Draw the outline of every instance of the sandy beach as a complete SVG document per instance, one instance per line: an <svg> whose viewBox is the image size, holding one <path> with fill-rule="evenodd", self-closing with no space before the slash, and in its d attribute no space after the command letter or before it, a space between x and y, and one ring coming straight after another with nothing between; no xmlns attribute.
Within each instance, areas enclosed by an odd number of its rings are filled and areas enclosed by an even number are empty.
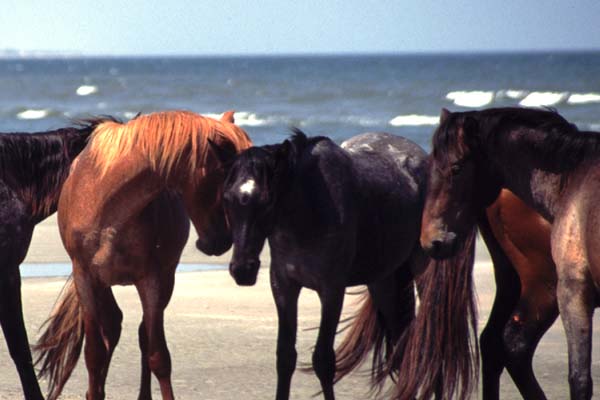
<svg viewBox="0 0 600 400"><path fill-rule="evenodd" d="M166 332L173 363L172 377L176 396L181 399L273 399L276 384L275 351L277 318L269 287L267 267L262 267L256 287L238 288L226 271L182 272L177 274L175 291L165 317ZM124 315L122 336L112 361L106 388L107 399L132 399L138 397L140 355L137 342L137 327L141 318L141 307L136 291L131 287L115 287L114 292ZM560 319L544 337L537 351L534 367L541 384L550 398L559 399L568 397L566 345ZM48 315L64 283L65 278L25 278L22 286L25 317L31 342L39 335L39 328ZM298 343L299 363L309 363L316 333L312 328L319 325L319 305L317 296L311 290L303 290L300 301ZM37 227L27 262L69 262L59 238L54 216ZM491 264L485 250L479 245L475 275L480 311L480 328L485 325L495 290ZM2 338L0 345L0 399L13 399L22 397L17 375ZM368 378L357 372L335 386L338 399L367 399ZM292 399L308 399L320 389L315 375L297 371L292 382ZM63 399L78 399L83 397L88 381L82 358L63 393ZM181 262L226 262L228 257L207 258L188 245ZM506 373L503 375L501 399L516 399L521 398ZM593 352L595 381L600 382L598 365L600 355L597 347ZM355 297L347 296L344 311L346 315L352 312ZM160 398L156 381L153 381L154 397ZM600 322L596 317L595 332L600 328Z"/></svg>

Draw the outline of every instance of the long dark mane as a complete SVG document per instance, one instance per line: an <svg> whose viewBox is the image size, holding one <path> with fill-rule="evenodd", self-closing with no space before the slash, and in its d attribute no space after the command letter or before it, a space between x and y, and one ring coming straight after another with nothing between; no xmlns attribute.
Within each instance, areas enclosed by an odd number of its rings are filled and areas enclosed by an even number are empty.
<svg viewBox="0 0 600 400"><path fill-rule="evenodd" d="M539 162L553 170L558 162L562 170L571 169L583 161L598 158L600 154L600 136L597 132L581 131L573 124L569 122L553 109L514 108L493 108L479 111L451 113L435 132L433 138L434 157L443 162L447 162L453 151L461 146L456 127L463 127L466 139L472 144L483 146L492 151L505 143L509 134L515 139L517 146L526 146L515 149L521 151L525 149L529 149Z"/></svg>
<svg viewBox="0 0 600 400"><path fill-rule="evenodd" d="M28 207L28 211L34 220L43 219L55 210L57 198L73 160L85 146L88 138L97 125L107 120L113 120L112 116L77 121L74 126L45 132L27 133L18 132L0 134L0 181L13 190Z"/></svg>

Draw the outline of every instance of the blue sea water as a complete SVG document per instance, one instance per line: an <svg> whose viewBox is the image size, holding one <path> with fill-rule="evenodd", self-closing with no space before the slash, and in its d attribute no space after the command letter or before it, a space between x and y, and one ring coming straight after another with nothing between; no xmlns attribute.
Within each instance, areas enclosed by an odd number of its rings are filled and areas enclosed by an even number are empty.
<svg viewBox="0 0 600 400"><path fill-rule="evenodd" d="M551 106L555 108L582 128L600 130L600 52L575 53L334 56L149 58L90 58L0 59L0 132L45 130L65 126L73 118L102 114L109 114L126 119L140 112L182 108L205 114L217 114L230 109L238 110L237 121L246 129L257 145L283 140L289 133L289 126L298 126L310 134L327 135L340 140L368 130L382 130L408 137L427 148L441 108L459 110L508 105Z"/></svg>
<svg viewBox="0 0 600 400"><path fill-rule="evenodd" d="M327 135L338 141L366 131L385 131L408 137L427 149L442 106L454 111L500 106L551 106L582 128L600 131L600 52L565 52L556 53L409 55L377 55L254 57L111 58L0 58L0 132L41 131L67 126L72 119L107 114L126 119L138 114L167 109L184 109L215 116L229 109L237 110L236 122L245 128L257 145L281 141L289 135L289 127L296 126L313 135Z"/></svg>

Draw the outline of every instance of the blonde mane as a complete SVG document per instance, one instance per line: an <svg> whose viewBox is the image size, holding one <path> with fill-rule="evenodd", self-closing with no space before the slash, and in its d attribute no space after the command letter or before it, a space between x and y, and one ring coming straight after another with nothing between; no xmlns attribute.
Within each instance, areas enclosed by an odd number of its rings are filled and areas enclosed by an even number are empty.
<svg viewBox="0 0 600 400"><path fill-rule="evenodd" d="M246 132L234 124L232 111L226 112L220 121L187 111L164 111L140 116L126 123L108 121L101 124L95 129L90 139L89 151L103 175L107 172L111 164L133 151L140 152L148 159L153 170L163 176L169 176L175 164L187 162L190 173L204 166L209 149L208 140L221 144L229 141L235 148L238 153L252 145ZM181 159L187 156L187 160Z"/></svg>

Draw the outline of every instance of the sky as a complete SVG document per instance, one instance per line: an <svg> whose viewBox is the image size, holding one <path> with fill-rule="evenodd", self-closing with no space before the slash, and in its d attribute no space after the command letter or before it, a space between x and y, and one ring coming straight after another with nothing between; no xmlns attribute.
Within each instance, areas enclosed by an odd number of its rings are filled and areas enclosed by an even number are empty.
<svg viewBox="0 0 600 400"><path fill-rule="evenodd" d="M67 0L61 1L3 0L0 18L0 50L39 51L96 55L209 55L363 53L413 53L572 50L600 50L600 0L470 0L445 1L423 0L397 1L379 0L226 0L216 1L196 0Z"/></svg>

